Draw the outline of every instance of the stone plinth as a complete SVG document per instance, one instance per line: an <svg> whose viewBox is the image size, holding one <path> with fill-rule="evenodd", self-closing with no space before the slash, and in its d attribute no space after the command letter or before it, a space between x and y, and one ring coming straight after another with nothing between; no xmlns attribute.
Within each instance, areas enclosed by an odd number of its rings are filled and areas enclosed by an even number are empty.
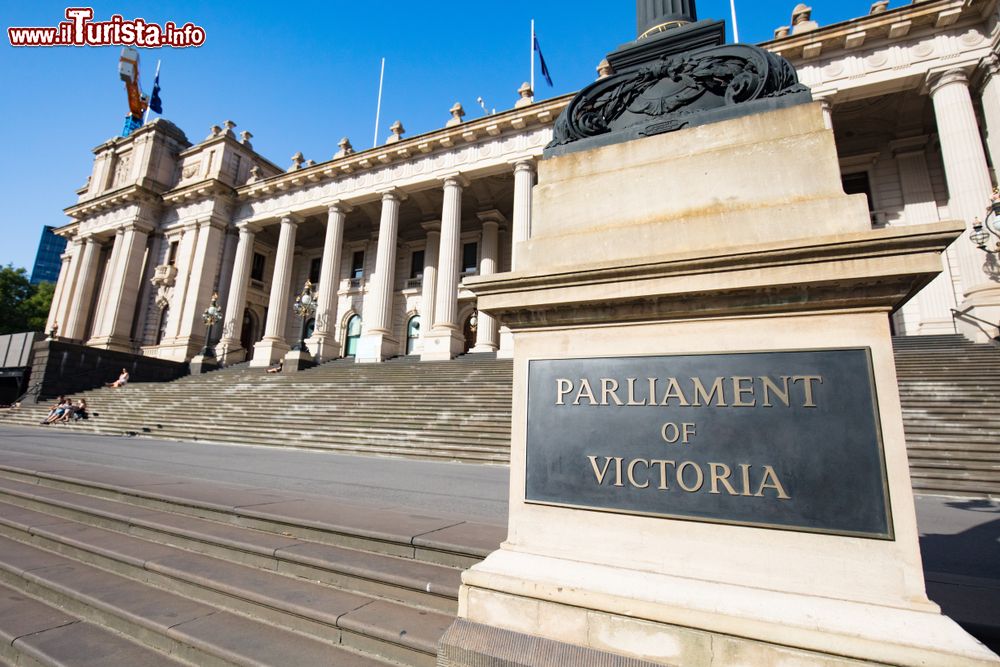
<svg viewBox="0 0 1000 667"><path fill-rule="evenodd" d="M312 355L308 351L292 350L285 355L282 365L282 372L296 372L314 367L316 364Z"/></svg>
<svg viewBox="0 0 1000 667"><path fill-rule="evenodd" d="M832 134L825 128L820 105L807 105L551 159L540 163L531 239L518 245L516 272L467 280L480 306L512 330L515 341L509 536L501 549L464 574L460 600L461 631L446 633L440 655L446 665L468 665L507 654L526 635L588 649L596 661L605 652L654 664L695 666L803 664L998 665L997 659L946 617L926 597L888 321L888 314L922 288L941 270L941 253L964 229L958 221L871 231L864 198L843 195ZM864 350L875 405L868 403L878 441L877 474L888 532L882 535L771 523L763 517L785 500L785 490L730 492L761 508L761 520L731 520L601 508L591 498L620 486L658 490L654 472L635 480L626 464L615 477L613 457L628 459L634 436L626 431L582 435L616 481L602 484L600 466L584 466L581 483L590 483L588 502L541 502L528 496L529 474L562 472L532 468L528 417L559 403L560 381L547 392L528 391L532 361L557 360L592 363L702 355L804 352L804 356L832 350ZM824 483L788 489L795 502L824 503L829 488L852 483L850 464L823 472ZM697 442L679 450L666 431L648 434L671 462L698 455ZM826 445L823 432L794 441L792 465L808 465L812 451ZM726 434L731 463L743 461L738 431ZM738 393L727 398L733 408L764 409ZM843 388L831 381L817 391L821 412L827 397ZM696 493L725 493L705 476L703 485L688 482ZM858 426L849 417L835 424L837 436ZM553 439L572 424L554 421ZM545 664L532 658L515 664Z"/></svg>
<svg viewBox="0 0 1000 667"><path fill-rule="evenodd" d="M200 354L192 358L189 365L191 375L197 375L215 370L219 367L219 363L218 358L214 356L207 356Z"/></svg>

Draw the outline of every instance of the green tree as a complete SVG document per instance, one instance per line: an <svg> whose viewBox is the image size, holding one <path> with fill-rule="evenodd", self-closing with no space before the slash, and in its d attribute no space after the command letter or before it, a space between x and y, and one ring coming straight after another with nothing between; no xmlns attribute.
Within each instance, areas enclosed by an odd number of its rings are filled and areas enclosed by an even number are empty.
<svg viewBox="0 0 1000 667"><path fill-rule="evenodd" d="M9 265L0 268L0 335L30 331L42 332L45 327L55 287L50 283L42 283L36 287L30 284L26 270Z"/></svg>

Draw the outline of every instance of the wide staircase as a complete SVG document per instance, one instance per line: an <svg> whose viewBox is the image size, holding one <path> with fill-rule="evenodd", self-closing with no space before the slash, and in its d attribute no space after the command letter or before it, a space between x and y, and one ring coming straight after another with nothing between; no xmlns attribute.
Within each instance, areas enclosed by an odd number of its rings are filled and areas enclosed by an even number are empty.
<svg viewBox="0 0 1000 667"><path fill-rule="evenodd" d="M422 363L410 357L364 366L344 359L298 373L266 375L262 370L239 367L161 384L135 382L120 390L101 389L83 393L95 417L69 428L105 434L128 434L191 441L290 446L354 453L502 464L509 462L512 363L485 355L469 355L450 362ZM970 343L960 336L913 336L893 339L914 490L928 493L1000 497L1000 347ZM11 424L36 424L46 414L46 405L0 413Z"/></svg>
<svg viewBox="0 0 1000 667"><path fill-rule="evenodd" d="M59 466L55 460L4 457L0 474L0 665L127 667L171 665L223 666L238 665L377 667L435 665L437 641L456 615L460 572L500 544L505 528L334 503L324 498L286 498L261 490L96 466L78 467L71 476L37 470Z"/></svg>
<svg viewBox="0 0 1000 667"><path fill-rule="evenodd" d="M240 366L166 383L133 382L121 389L98 389L75 395L86 400L93 418L72 424L74 430L104 434L151 436L177 440L276 446L281 445L355 453L500 464L509 462L512 378L511 361L477 354L442 363L423 363L409 357L378 364L356 364L351 360L334 361L299 373L266 374L264 370ZM0 418L11 424L37 424L44 417L52 400L38 406L8 411Z"/></svg>
<svg viewBox="0 0 1000 667"><path fill-rule="evenodd" d="M990 344L973 344L960 335L898 337L893 340L913 487L916 491L925 493L1000 497L1000 348Z"/></svg>

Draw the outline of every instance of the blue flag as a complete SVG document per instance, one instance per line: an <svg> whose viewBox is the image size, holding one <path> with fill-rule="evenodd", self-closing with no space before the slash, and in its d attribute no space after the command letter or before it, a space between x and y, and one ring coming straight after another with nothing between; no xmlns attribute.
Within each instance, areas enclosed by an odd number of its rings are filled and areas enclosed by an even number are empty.
<svg viewBox="0 0 1000 667"><path fill-rule="evenodd" d="M162 114L162 102L160 96L159 74L157 73L155 79L151 97L149 103L149 108L158 114Z"/></svg>
<svg viewBox="0 0 1000 667"><path fill-rule="evenodd" d="M538 41L537 35L534 36L534 47L538 54L541 67L541 72L547 83L551 87L553 87L553 82L548 69Z"/></svg>

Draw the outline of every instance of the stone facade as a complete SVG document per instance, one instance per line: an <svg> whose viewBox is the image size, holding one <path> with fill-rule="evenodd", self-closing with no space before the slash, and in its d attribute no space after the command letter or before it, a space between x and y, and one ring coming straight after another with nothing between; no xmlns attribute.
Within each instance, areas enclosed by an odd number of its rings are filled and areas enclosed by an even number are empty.
<svg viewBox="0 0 1000 667"><path fill-rule="evenodd" d="M463 285L464 276L517 270L516 244L531 238L532 189L538 161L569 96L535 103L524 88L514 109L472 121L442 110L443 129L407 139L400 123L384 146L355 153L346 139L333 159L313 163L297 153L285 170L255 152L248 132L237 133L229 120L195 145L176 127L163 119L96 147L93 172L59 233L69 240L49 321L62 340L176 361L188 361L204 347L206 332L200 316L216 291L225 316L211 336L223 361L269 365L281 359L300 336L302 323L291 307L306 278L317 282L319 304L307 346L321 360L349 356L369 363L408 353L441 360L467 351L511 354L509 335L492 316L477 313L475 298ZM877 228L959 219L969 225L985 211L1000 159L1000 33L997 0L929 0L890 10L876 2L871 15L824 28L804 19L762 46L791 60L824 108L826 121L835 134L844 186L849 194L867 193L872 225ZM943 274L892 317L899 334L963 333L979 341L996 336L1000 309L1000 272L993 254L984 254L964 236L947 251ZM821 224L824 211L818 210L803 226Z"/></svg>

